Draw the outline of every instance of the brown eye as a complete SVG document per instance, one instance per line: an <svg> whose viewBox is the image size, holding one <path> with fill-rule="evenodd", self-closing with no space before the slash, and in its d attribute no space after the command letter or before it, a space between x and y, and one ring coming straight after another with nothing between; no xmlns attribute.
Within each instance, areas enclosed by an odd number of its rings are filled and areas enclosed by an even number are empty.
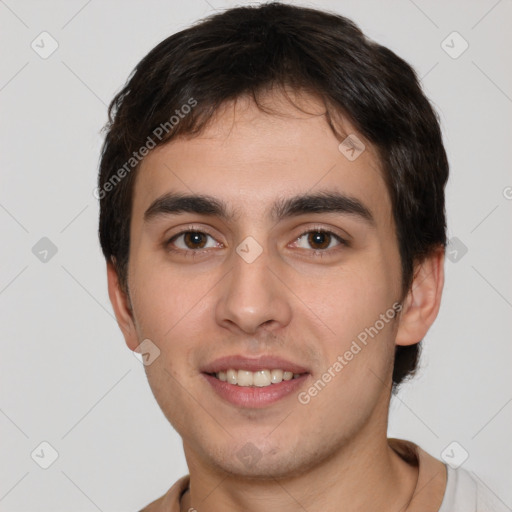
<svg viewBox="0 0 512 512"><path fill-rule="evenodd" d="M320 230L313 230L304 233L295 240L298 247L306 249L312 249L316 251L325 251L334 247L345 243L342 238L332 232Z"/></svg>
<svg viewBox="0 0 512 512"><path fill-rule="evenodd" d="M183 234L183 240L186 246L190 249L201 249L206 245L207 237L204 233L196 232L187 232Z"/></svg>
<svg viewBox="0 0 512 512"><path fill-rule="evenodd" d="M192 231L182 231L171 238L166 244L167 250L179 250L189 252L194 252L203 249L209 249L217 247L218 245L213 237L205 232L196 231Z"/></svg>
<svg viewBox="0 0 512 512"><path fill-rule="evenodd" d="M349 247L350 244L344 239L338 235L330 231L318 228L302 233L299 237L295 239L294 246L303 249L307 249L311 252L312 256L320 256L324 254L330 254L344 247Z"/></svg>
<svg viewBox="0 0 512 512"><path fill-rule="evenodd" d="M319 250L325 249L330 246L331 238L331 234L324 232L310 232L308 235L308 242L312 248Z"/></svg>

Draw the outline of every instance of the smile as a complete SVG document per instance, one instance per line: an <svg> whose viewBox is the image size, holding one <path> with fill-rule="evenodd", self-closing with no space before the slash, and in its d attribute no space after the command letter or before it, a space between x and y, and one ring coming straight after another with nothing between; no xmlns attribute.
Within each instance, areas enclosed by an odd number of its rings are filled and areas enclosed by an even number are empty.
<svg viewBox="0 0 512 512"><path fill-rule="evenodd" d="M251 371L239 369L229 369L226 371L220 371L215 373L214 375L218 380L242 387L265 387L281 383L283 381L287 381L298 378L303 374L286 371L280 369L266 369L253 372Z"/></svg>

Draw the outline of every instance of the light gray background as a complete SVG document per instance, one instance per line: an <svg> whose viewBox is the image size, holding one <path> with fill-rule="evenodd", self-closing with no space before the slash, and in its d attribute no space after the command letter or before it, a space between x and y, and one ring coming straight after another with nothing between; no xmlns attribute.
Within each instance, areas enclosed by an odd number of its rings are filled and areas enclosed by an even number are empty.
<svg viewBox="0 0 512 512"><path fill-rule="evenodd" d="M0 259L1 366L0 411L1 464L0 469L0 511L134 511L161 495L186 469L180 439L163 416L149 389L141 363L125 345L108 300L104 263L96 236L98 207L93 194L107 104L140 59L160 40L215 10L236 5L218 0L162 1L0 1L0 36L1 168L0 213L2 244ZM510 438L512 421L511 344L512 176L510 172L512 123L511 0L451 1L322 1L301 4L334 10L355 20L370 37L390 47L414 66L440 115L452 170L446 197L450 238L456 237L468 248L465 255L456 244L458 262L446 261L446 283L441 313L426 339L419 376L402 390L391 406L390 435L413 440L437 457L455 440L455 457L470 454L463 466L473 472L511 508L512 448ZM469 43L469 48L455 60L440 45L455 30ZM42 237L48 237L59 251L42 263L31 250ZM33 40L48 51L49 41L37 37L46 30L60 46L45 60L30 47ZM46 470L36 464L52 455L40 442L47 441L58 453L58 459ZM461 40L447 39L452 53L461 47Z"/></svg>

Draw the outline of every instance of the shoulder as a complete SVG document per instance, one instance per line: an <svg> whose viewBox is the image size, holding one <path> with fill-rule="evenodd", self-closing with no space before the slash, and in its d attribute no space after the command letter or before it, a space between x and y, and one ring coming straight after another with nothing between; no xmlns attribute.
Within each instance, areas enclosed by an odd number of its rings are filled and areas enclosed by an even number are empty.
<svg viewBox="0 0 512 512"><path fill-rule="evenodd" d="M439 512L477 511L480 512L510 512L511 509L480 480L477 476L462 468L456 469L447 466L447 485L443 501Z"/></svg>
<svg viewBox="0 0 512 512"><path fill-rule="evenodd" d="M164 495L149 504L138 512L180 512L180 499L182 495L188 487L189 483L189 475L186 475L178 480Z"/></svg>
<svg viewBox="0 0 512 512"><path fill-rule="evenodd" d="M164 495L152 502L139 511L140 512L157 512L161 510L162 510L162 504L165 497L165 495Z"/></svg>
<svg viewBox="0 0 512 512"><path fill-rule="evenodd" d="M427 509L442 512L512 512L512 508L509 507L478 476L462 468L455 469L434 457L413 442L391 438L387 440L391 447L405 460L411 463L418 464L419 468L417 491L413 497L414 509L423 510ZM429 497L436 494L436 502L434 507Z"/></svg>

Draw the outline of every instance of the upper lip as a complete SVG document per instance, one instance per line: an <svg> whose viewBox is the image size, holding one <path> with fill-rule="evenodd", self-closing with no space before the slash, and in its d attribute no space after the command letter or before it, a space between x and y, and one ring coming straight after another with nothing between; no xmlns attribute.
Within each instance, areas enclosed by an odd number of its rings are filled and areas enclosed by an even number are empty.
<svg viewBox="0 0 512 512"><path fill-rule="evenodd" d="M289 361L282 358L268 355L264 355L256 358L251 358L240 355L232 355L219 358L201 368L201 371L205 373L216 373L230 369L245 370L254 372L264 370L280 369L284 371L289 371L295 374L308 373L308 370L297 364Z"/></svg>

